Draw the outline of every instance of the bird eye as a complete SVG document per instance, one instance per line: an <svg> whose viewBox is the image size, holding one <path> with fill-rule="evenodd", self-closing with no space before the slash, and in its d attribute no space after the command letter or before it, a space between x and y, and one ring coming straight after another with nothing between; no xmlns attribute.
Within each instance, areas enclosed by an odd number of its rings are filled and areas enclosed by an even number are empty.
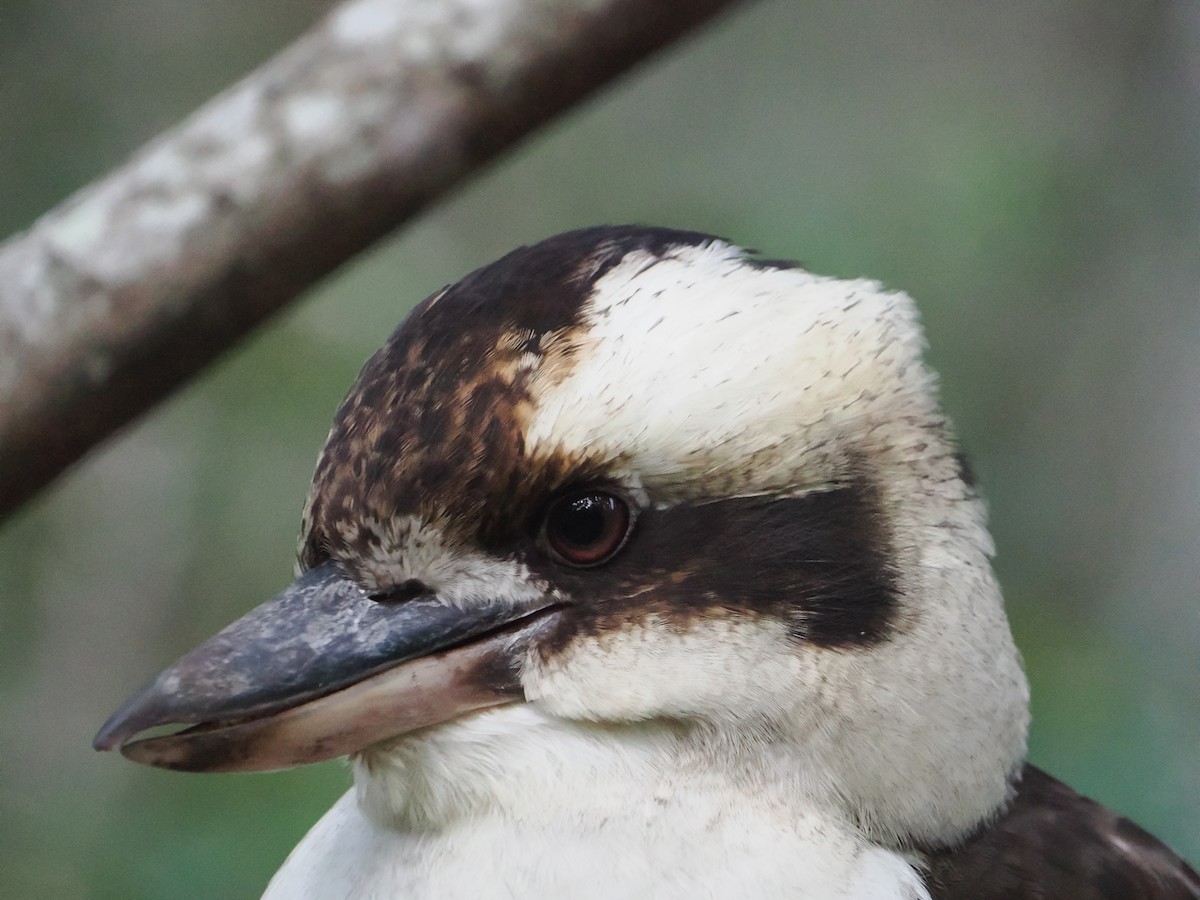
<svg viewBox="0 0 1200 900"><path fill-rule="evenodd" d="M554 556L562 562L579 567L593 566L608 561L622 548L630 532L633 518L629 504L623 499L611 493L598 490L584 490L563 495L552 502L547 512L544 527L545 541Z"/></svg>

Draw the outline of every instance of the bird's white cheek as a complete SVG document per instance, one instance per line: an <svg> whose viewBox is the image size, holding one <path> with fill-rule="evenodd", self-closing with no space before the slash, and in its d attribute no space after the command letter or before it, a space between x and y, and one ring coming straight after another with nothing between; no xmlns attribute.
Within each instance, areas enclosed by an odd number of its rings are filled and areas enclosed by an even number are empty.
<svg viewBox="0 0 1200 900"><path fill-rule="evenodd" d="M522 677L526 698L557 718L630 722L657 717L681 717L719 720L775 718L817 689L817 675L796 648L783 623L775 619L728 616L719 618L698 618L684 624L650 616L638 623L625 622L611 634L582 634L552 654L532 650Z"/></svg>

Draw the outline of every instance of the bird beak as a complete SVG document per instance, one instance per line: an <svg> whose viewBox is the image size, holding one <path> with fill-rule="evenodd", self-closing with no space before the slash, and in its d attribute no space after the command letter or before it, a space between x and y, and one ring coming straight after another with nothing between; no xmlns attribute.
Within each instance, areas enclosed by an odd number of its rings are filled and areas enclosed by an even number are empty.
<svg viewBox="0 0 1200 900"><path fill-rule="evenodd" d="M531 638L550 622L559 608L553 604L514 606L498 602L463 609L429 594L392 605L371 600L335 563L326 563L303 574L291 586L183 657L108 719L93 741L97 750L119 749L129 759L156 766L187 771L258 771L285 768L357 752L377 742L475 710L523 700L518 668ZM169 725L192 725L180 732L134 740L142 731Z"/></svg>

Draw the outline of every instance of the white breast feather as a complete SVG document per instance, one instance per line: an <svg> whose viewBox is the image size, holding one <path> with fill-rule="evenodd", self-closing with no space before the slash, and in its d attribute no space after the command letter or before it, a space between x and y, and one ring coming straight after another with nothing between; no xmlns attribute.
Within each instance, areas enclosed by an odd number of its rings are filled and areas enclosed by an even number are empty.
<svg viewBox="0 0 1200 900"><path fill-rule="evenodd" d="M486 788L498 798L496 804L434 829L411 829L396 821L374 821L349 792L311 831L273 880L263 900L496 900L512 898L543 898L693 900L697 898L758 898L770 900L928 900L916 869L900 855L871 845L848 829L840 829L801 805L781 802L765 791L756 803L720 780L665 770L652 734L633 741L606 741L602 731L546 719L530 708L515 707L451 725L454 738L413 753L486 753L504 758L504 768ZM462 773L481 772L478 762L445 758L421 760ZM389 787L373 780L373 791Z"/></svg>

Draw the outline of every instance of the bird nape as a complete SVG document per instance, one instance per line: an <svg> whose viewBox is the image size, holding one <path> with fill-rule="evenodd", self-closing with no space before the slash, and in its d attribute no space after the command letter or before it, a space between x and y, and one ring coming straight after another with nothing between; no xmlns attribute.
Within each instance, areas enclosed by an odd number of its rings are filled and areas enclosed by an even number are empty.
<svg viewBox="0 0 1200 900"><path fill-rule="evenodd" d="M356 784L299 844L267 889L268 898L616 897L1200 899L1198 875L1155 838L1025 763L1029 694L993 574L984 510L939 406L913 302L872 282L823 278L698 233L629 226L578 230L518 249L425 300L367 363L336 415L303 515L299 576L291 586L180 660L104 725L95 744L148 764L190 771L268 770L349 755ZM164 725L191 726L140 740L138 734Z"/></svg>

